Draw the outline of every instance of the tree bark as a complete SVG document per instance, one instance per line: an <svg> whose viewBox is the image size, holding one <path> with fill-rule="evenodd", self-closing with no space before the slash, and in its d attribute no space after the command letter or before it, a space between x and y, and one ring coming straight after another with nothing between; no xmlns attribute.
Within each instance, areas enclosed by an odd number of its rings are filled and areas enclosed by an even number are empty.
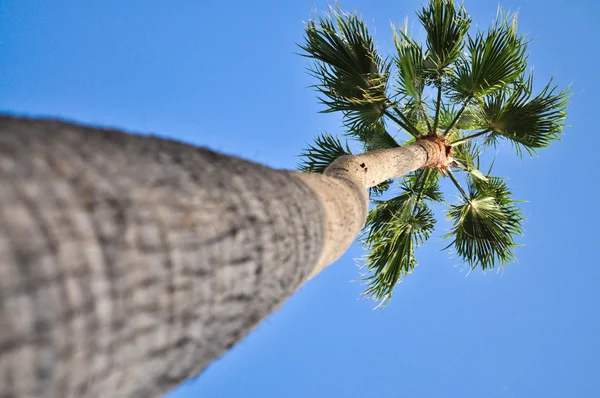
<svg viewBox="0 0 600 398"><path fill-rule="evenodd" d="M436 147L418 143L393 154L385 153L340 159L329 168L326 176L274 170L261 165L172 141L55 121L0 117L0 397L152 397L165 393L186 378L197 374L288 298L309 277L340 256L350 244L364 223L367 207L366 187L378 178L389 179L385 173L404 173L422 167L435 155ZM401 156L390 167L390 156Z"/></svg>

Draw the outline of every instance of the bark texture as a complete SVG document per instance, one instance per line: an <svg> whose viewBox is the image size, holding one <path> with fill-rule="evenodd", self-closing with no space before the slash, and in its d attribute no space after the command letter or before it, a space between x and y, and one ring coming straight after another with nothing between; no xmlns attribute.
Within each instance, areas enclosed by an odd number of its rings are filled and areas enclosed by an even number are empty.
<svg viewBox="0 0 600 398"><path fill-rule="evenodd" d="M436 156L442 149L430 141L420 140L413 144L403 147L388 149L382 149L358 155L348 155L342 156L337 159L325 170L324 174L333 177L350 179L356 183L361 185L364 189L375 186L389 179L399 177L416 170L427 165L430 158Z"/></svg>
<svg viewBox="0 0 600 398"><path fill-rule="evenodd" d="M176 142L78 126L54 121L26 120L1 117L0 126L0 397L156 397L198 372L248 332L259 321L293 293L306 278L323 250L323 208L313 193L301 180L259 165Z"/></svg>
<svg viewBox="0 0 600 398"><path fill-rule="evenodd" d="M276 308L306 280L342 254L355 238L365 221L368 200L365 188L384 180L422 167L436 154L425 144L339 159L326 172L327 176L273 170L257 164L172 141L55 121L0 117L0 398L33 397L154 397L165 393L186 378L197 374Z"/></svg>

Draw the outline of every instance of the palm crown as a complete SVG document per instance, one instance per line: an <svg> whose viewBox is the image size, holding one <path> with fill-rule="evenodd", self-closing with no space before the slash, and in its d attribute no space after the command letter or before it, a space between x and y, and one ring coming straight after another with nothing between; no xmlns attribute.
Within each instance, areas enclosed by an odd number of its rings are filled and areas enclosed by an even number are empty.
<svg viewBox="0 0 600 398"><path fill-rule="evenodd" d="M433 137L448 143L452 148L448 164L420 169L397 182L389 180L369 190L374 205L368 215L362 240L368 250L366 261L368 287L365 294L384 303L390 300L393 287L417 265L414 250L431 236L436 222L430 204L445 201L438 185L440 175L449 177L456 186L461 198L460 203L449 205L447 213L453 227L446 235L459 258L472 268L479 266L484 270L514 261L515 236L521 234L523 217L504 180L492 174L491 166L484 172L480 171L480 155L501 139L510 140L520 155L523 149L530 153L550 145L562 132L568 98L567 90L560 90L550 82L538 93L534 95L532 71L527 71L527 40L518 30L516 16L499 11L495 21L486 32L470 32L471 19L464 8L449 0L432 0L416 13L427 35L423 45L408 34L407 23L401 28L394 27L395 54L388 60L378 54L372 37L360 16L332 8L329 13L306 24L305 32L304 55L314 60L310 70L319 82L316 86L326 112L341 111L348 138L361 142L365 151L397 147L425 137ZM350 153L350 147L334 137L324 133L303 152L300 171L321 172L337 157ZM408 140L398 141L389 131L388 124L394 124L408 135ZM378 196L387 191L393 195L389 200L377 200Z"/></svg>

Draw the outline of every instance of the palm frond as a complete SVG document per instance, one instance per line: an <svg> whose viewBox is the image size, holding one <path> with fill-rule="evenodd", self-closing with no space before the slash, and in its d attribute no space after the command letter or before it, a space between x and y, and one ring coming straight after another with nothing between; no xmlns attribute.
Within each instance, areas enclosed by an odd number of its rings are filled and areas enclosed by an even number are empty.
<svg viewBox="0 0 600 398"><path fill-rule="evenodd" d="M458 130L473 130L478 129L485 125L485 122L482 117L481 112L476 105L467 106L453 127ZM457 107L453 105L442 103L440 112L439 125L442 129L448 129L454 119L456 118L458 111Z"/></svg>
<svg viewBox="0 0 600 398"><path fill-rule="evenodd" d="M368 282L368 287L363 294L385 304L391 299L392 290L404 275L410 274L417 264L414 254L416 247L428 239L434 229L435 219L431 210L425 203L414 204L414 198L405 195L400 196L385 202L381 202L369 212L367 223L370 229L364 243L368 246L369 251L366 257L366 266L370 275L365 278Z"/></svg>
<svg viewBox="0 0 600 398"><path fill-rule="evenodd" d="M328 134L324 133L316 138L314 145L309 145L299 156L303 159L298 166L298 170L304 172L322 173L334 160L341 156L351 154L351 152L347 144L343 146L339 139Z"/></svg>
<svg viewBox="0 0 600 398"><path fill-rule="evenodd" d="M383 123L381 121L373 124L367 125L353 126L355 125L348 126L347 136L352 137L364 144L365 151L370 151L380 149L384 149L398 147L400 146L396 140L387 132Z"/></svg>
<svg viewBox="0 0 600 398"><path fill-rule="evenodd" d="M511 17L499 10L498 16L495 22L485 35L479 31L474 38L469 37L467 47L470 54L461 56L456 62L450 81L448 94L456 101L462 101L472 98L481 98L487 95L492 94L506 87L518 79L525 70L527 60L526 51L527 45L524 36L520 35L517 29L516 14Z"/></svg>
<svg viewBox="0 0 600 398"><path fill-rule="evenodd" d="M364 294L376 300L382 300L382 305L386 304L391 298L391 293L395 285L401 280L402 276L409 274L417 264L414 254L416 248L429 238L434 228L435 220L433 213L425 201L442 201L443 197L438 186L439 175L434 169L421 170L406 177L401 185L403 192L399 195L387 201L374 201L377 205L369 212L365 229L366 233L363 242L368 249L365 266L369 275L365 278L368 282L368 287Z"/></svg>
<svg viewBox="0 0 600 398"><path fill-rule="evenodd" d="M388 102L386 93L390 66L377 54L374 43L362 18L354 14L348 14L332 8L330 13L319 19L311 21L305 25L306 43L300 46L305 52L306 57L312 58L316 61L310 70L321 82L316 87L322 96L320 100L327 108L322 112L332 112L339 111L344 114L346 123L358 126L375 123L381 119Z"/></svg>
<svg viewBox="0 0 600 398"><path fill-rule="evenodd" d="M468 179L469 187L469 200L464 200L460 205L451 205L448 211L448 216L453 222L453 229L444 237L453 239L448 247L454 247L459 258L472 268L479 266L484 270L491 269L498 265L504 265L514 261L515 236L522 234L522 217L519 209L511 197L511 193L504 181L496 177L488 177L486 181L475 179Z"/></svg>
<svg viewBox="0 0 600 398"><path fill-rule="evenodd" d="M502 91L491 96L485 100L482 112L488 123L488 127L496 134L509 139L515 144L517 149L522 147L531 153L540 148L548 147L553 141L558 139L563 129L569 95L568 88L559 92L557 86L552 86L552 79L537 96L532 97L533 78L531 74L527 79L523 79L517 82L512 89Z"/></svg>
<svg viewBox="0 0 600 398"><path fill-rule="evenodd" d="M470 174L473 178L485 181L487 181L487 177L479 170L480 166L480 152L481 148L477 146L471 141L460 145L454 148L454 153L453 158L459 165L461 169Z"/></svg>
<svg viewBox="0 0 600 398"><path fill-rule="evenodd" d="M401 30L393 26L394 34L394 41L397 52L397 54L394 58L398 73L397 79L398 85L398 94L402 97L410 97L413 101L420 102L421 100L426 81L424 65L425 58L422 47L412 38L408 35L407 28L407 23Z"/></svg>
<svg viewBox="0 0 600 398"><path fill-rule="evenodd" d="M428 69L435 71L436 74L441 74L444 69L457 60L463 51L464 43L464 36L468 32L471 21L470 17L462 6L456 7L453 0L431 0L417 15L427 33Z"/></svg>
<svg viewBox="0 0 600 398"><path fill-rule="evenodd" d="M403 180L400 185L403 191L411 194L417 197L418 200L427 200L433 202L444 202L444 197L439 186L439 181L440 175L435 169L423 169L416 172L408 174Z"/></svg>
<svg viewBox="0 0 600 398"><path fill-rule="evenodd" d="M403 105L403 109L404 113L409 121L416 127L418 131L423 132L429 132L431 128L431 124L429 121L428 105L426 99L416 100L411 98L406 101Z"/></svg>

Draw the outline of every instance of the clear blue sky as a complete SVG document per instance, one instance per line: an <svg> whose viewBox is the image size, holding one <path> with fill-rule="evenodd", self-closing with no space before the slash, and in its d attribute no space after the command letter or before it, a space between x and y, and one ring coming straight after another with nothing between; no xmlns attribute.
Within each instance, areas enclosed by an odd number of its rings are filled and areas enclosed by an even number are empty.
<svg viewBox="0 0 600 398"><path fill-rule="evenodd" d="M170 394L169 398L200 397L495 397L600 397L600 263L598 252L598 178L594 178L600 145L597 125L600 85L595 70L600 62L598 17L600 6L589 0L502 0L503 7L520 10L521 28L531 33L530 59L540 83L555 73L558 84L574 83L565 141L522 161L511 154L499 157L498 173L509 177L515 197L525 199L526 233L518 250L519 264L508 266L503 274L474 272L469 275L461 265L450 258L439 238L448 226L442 214L436 236L418 251L419 268L397 288L392 302L384 311L373 311L374 303L360 298L361 284L350 282L359 276L354 259L364 254L358 245L298 292L281 309L199 377ZM340 132L338 116L320 114L315 92L305 87L315 82L305 73L306 60L296 55L303 32L303 22L312 16L313 0L217 1L65 1L1 0L0 5L0 111L19 114L54 116L96 125L119 127L130 131L155 133L233 154L279 168L295 168L298 153L318 132ZM400 23L409 15L414 34L421 31L413 16L419 0L341 0L343 9L359 9L374 30L382 54L392 52L390 21ZM497 0L465 0L465 4L477 24L486 28L496 12ZM323 10L326 2L318 0L316 6Z"/></svg>

